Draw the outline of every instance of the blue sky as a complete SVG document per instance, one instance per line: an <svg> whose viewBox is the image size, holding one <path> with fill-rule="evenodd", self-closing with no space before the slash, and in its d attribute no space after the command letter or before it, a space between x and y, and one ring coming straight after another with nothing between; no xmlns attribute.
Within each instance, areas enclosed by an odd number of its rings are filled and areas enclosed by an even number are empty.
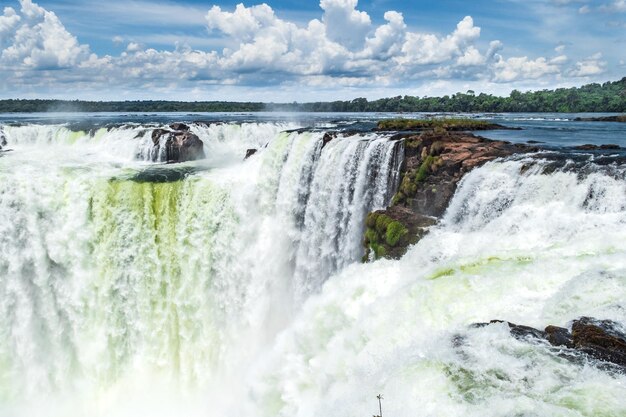
<svg viewBox="0 0 626 417"><path fill-rule="evenodd" d="M439 95L469 90L505 95L513 89L544 89L618 79L626 75L626 0L526 0L462 1L334 0L245 2L227 1L39 0L5 0L0 18L0 98L45 97L89 99L151 99L292 101L346 99L358 97L375 98L398 95Z"/></svg>

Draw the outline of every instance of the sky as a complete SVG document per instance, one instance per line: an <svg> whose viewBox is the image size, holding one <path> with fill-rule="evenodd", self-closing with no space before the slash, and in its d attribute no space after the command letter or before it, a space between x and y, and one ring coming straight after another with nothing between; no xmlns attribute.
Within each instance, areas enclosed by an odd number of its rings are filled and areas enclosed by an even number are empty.
<svg viewBox="0 0 626 417"><path fill-rule="evenodd" d="M397 0L268 0L264 3L217 0L202 1L90 0L2 0L0 7L0 98L48 98L105 100L161 99L190 101L203 100L254 101L276 102L346 100L362 97L373 99L400 95L435 96L470 90L506 96L513 88L521 91L574 86L626 77L626 0L441 0L437 1Z"/></svg>

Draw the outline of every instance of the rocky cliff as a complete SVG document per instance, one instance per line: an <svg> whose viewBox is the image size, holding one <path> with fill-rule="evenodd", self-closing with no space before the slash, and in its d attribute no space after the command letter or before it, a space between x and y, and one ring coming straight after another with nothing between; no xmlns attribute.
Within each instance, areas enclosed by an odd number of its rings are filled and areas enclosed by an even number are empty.
<svg viewBox="0 0 626 417"><path fill-rule="evenodd" d="M458 183L467 172L493 159L509 156L515 153L533 151L532 147L485 139L470 133L434 129L415 134L397 135L395 139L404 141L404 160L401 170L401 182L389 208L368 214L364 240L365 252L364 261L383 257L398 258L404 254L408 246L417 242L438 219L442 216L455 192Z"/></svg>

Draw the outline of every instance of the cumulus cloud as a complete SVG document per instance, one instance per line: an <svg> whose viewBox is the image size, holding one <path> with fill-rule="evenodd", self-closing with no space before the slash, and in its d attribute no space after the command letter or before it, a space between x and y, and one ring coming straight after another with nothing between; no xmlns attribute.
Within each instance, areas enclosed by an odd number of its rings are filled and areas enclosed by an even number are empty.
<svg viewBox="0 0 626 417"><path fill-rule="evenodd" d="M71 67L76 65L89 57L89 46L79 44L78 40L68 32L55 13L46 10L29 0L20 0L21 10L21 16L11 7L6 7L3 14L0 18L1 49L1 61L3 65L23 66L29 68L43 68L47 69Z"/></svg>
<svg viewBox="0 0 626 417"><path fill-rule="evenodd" d="M557 62L548 61L546 58L541 57L533 60L525 57L515 57L507 59L500 59L495 65L495 75L494 80L497 82L508 82L526 79L538 79L548 75L557 74L561 71Z"/></svg>
<svg viewBox="0 0 626 417"><path fill-rule="evenodd" d="M70 34L55 14L27 0L20 0L20 11L7 6L0 18L0 68L4 68L4 81L0 80L0 88L15 83L30 84L34 86L70 83L77 86L104 83L126 89L178 88L182 86L197 88L210 85L254 85L367 87L400 86L414 81L477 80L493 83L521 82L568 74L574 77L583 77L601 73L606 65L599 56L590 57L567 69L568 57L563 54L564 46L557 47L554 57L502 56L505 47L499 40L481 41L481 29L470 15L451 24L450 32L441 34L409 29L402 14L396 11L386 11L383 24L374 25L366 12L358 10L358 0L320 0L321 16L303 25L282 19L268 4L248 6L239 3L234 9L225 10L218 6L211 7L205 14L206 28L223 39L223 49L202 51L178 44L174 50L157 50L117 35L112 41L127 48L117 56L97 56ZM10 71L5 69L18 67L22 71Z"/></svg>
<svg viewBox="0 0 626 417"><path fill-rule="evenodd" d="M597 53L583 60L576 63L573 69L569 70L569 75L575 77L585 77L597 75L604 73L606 68L607 63L602 60L602 53Z"/></svg>
<svg viewBox="0 0 626 417"><path fill-rule="evenodd" d="M356 10L358 0L320 0L320 6L324 11L322 19L324 25L326 36L332 41L342 44L351 49L356 49L362 46L364 41L365 35L369 32L371 25L371 20L369 16L366 12Z"/></svg>

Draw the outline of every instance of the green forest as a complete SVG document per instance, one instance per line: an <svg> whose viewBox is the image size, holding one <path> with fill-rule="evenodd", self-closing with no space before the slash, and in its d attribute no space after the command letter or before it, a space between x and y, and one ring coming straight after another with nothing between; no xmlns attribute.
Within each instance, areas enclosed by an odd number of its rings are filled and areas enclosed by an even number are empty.
<svg viewBox="0 0 626 417"><path fill-rule="evenodd" d="M565 88L527 92L513 90L508 97L503 97L471 91L438 97L399 96L371 101L361 97L350 101L317 102L309 103L273 103L212 101L194 102L172 101L121 101L117 102L46 100L0 100L0 112L6 113L15 112L257 112L261 111L344 112L626 112L626 76L619 81L587 84L581 87Z"/></svg>

